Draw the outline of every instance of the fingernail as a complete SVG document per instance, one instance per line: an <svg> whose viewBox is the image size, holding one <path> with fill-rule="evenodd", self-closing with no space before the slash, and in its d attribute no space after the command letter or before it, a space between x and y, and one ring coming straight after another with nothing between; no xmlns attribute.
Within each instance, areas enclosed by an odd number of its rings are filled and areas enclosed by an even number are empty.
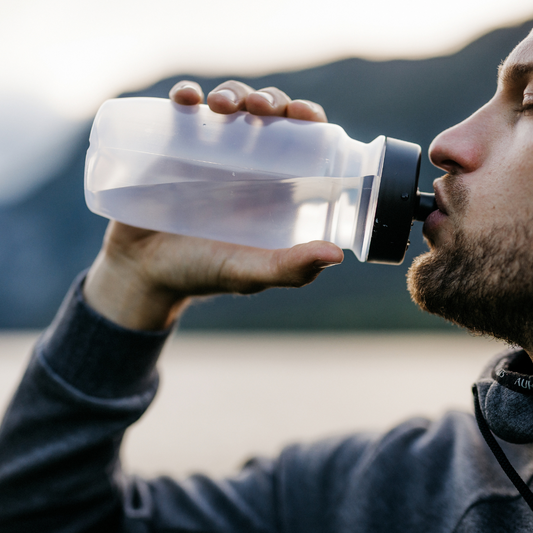
<svg viewBox="0 0 533 533"><path fill-rule="evenodd" d="M304 100L300 100L300 102L308 107L311 111L316 112L317 112L317 108L315 104L309 101Z"/></svg>
<svg viewBox="0 0 533 533"><path fill-rule="evenodd" d="M197 88L191 85L187 84L185 85L180 85L172 87L170 91L169 96L172 98L180 91L184 89L191 89L197 92Z"/></svg>
<svg viewBox="0 0 533 533"><path fill-rule="evenodd" d="M196 92L198 92L197 87L194 86L189 84L185 84L185 85L178 86L176 90L191 89L195 91Z"/></svg>
<svg viewBox="0 0 533 533"><path fill-rule="evenodd" d="M275 103L275 101L274 97L270 93L263 91L256 91L256 93L255 94L260 96L264 99L273 107Z"/></svg>
<svg viewBox="0 0 533 533"><path fill-rule="evenodd" d="M229 89L220 89L222 90L213 91L212 95L213 94L215 94L220 95L229 100L233 103L236 104L238 103L238 98L235 92Z"/></svg>

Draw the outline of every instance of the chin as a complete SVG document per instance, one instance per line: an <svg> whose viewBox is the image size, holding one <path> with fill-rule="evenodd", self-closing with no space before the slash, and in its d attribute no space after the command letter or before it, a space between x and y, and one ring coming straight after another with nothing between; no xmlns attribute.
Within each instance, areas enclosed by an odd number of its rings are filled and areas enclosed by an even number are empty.
<svg viewBox="0 0 533 533"><path fill-rule="evenodd" d="M519 224L511 227L492 227L486 234L467 237L462 231L458 231L451 240L437 246L428 238L430 251L414 259L407 275L408 287L412 300L424 311L437 315L477 335L485 335L503 340L512 345L529 346L533 344L533 258L532 240L533 233L528 226Z"/></svg>

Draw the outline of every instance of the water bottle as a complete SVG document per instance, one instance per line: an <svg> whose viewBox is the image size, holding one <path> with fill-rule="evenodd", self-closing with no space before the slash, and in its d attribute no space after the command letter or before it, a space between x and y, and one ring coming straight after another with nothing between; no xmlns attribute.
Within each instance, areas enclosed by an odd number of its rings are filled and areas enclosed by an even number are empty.
<svg viewBox="0 0 533 533"><path fill-rule="evenodd" d="M399 264L404 258L413 219L423 220L435 207L433 195L421 193L417 189L421 150L418 145L381 136L366 144L350 138L340 126L278 117L262 117L243 112L226 115L214 113L205 105L183 106L166 99L152 98L109 99L100 108L93 123L85 168L85 197L88 208L99 215L138 227L271 249L288 247L313 240L326 240L353 251L360 261Z"/></svg>

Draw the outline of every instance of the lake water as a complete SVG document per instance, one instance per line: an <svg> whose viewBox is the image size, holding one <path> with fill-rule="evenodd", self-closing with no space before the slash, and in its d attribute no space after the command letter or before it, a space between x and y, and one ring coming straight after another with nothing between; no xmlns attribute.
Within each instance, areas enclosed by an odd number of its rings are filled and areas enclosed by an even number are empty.
<svg viewBox="0 0 533 533"><path fill-rule="evenodd" d="M412 415L436 416L450 408L472 410L470 387L489 358L505 347L501 343L468 336L464 333L405 335L381 333L369 335L347 334L271 334L251 335L191 334L179 334L167 344L160 363L162 381L159 393L149 411L126 435L123 458L126 469L147 476L164 472L178 477L196 470L218 475L230 472L252 455L277 453L284 444L366 429L383 430ZM0 334L0 410L4 410L24 368L36 333L15 333Z"/></svg>

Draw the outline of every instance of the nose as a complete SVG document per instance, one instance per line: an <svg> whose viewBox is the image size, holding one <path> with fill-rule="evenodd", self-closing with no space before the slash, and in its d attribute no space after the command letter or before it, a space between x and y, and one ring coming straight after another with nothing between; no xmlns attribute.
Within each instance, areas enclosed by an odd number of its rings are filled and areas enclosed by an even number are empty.
<svg viewBox="0 0 533 533"><path fill-rule="evenodd" d="M429 149L429 156L432 163L436 166L450 173L466 173L474 171L481 165L486 152L485 136L489 126L484 123L484 112L483 108L464 121L440 133L432 142Z"/></svg>

